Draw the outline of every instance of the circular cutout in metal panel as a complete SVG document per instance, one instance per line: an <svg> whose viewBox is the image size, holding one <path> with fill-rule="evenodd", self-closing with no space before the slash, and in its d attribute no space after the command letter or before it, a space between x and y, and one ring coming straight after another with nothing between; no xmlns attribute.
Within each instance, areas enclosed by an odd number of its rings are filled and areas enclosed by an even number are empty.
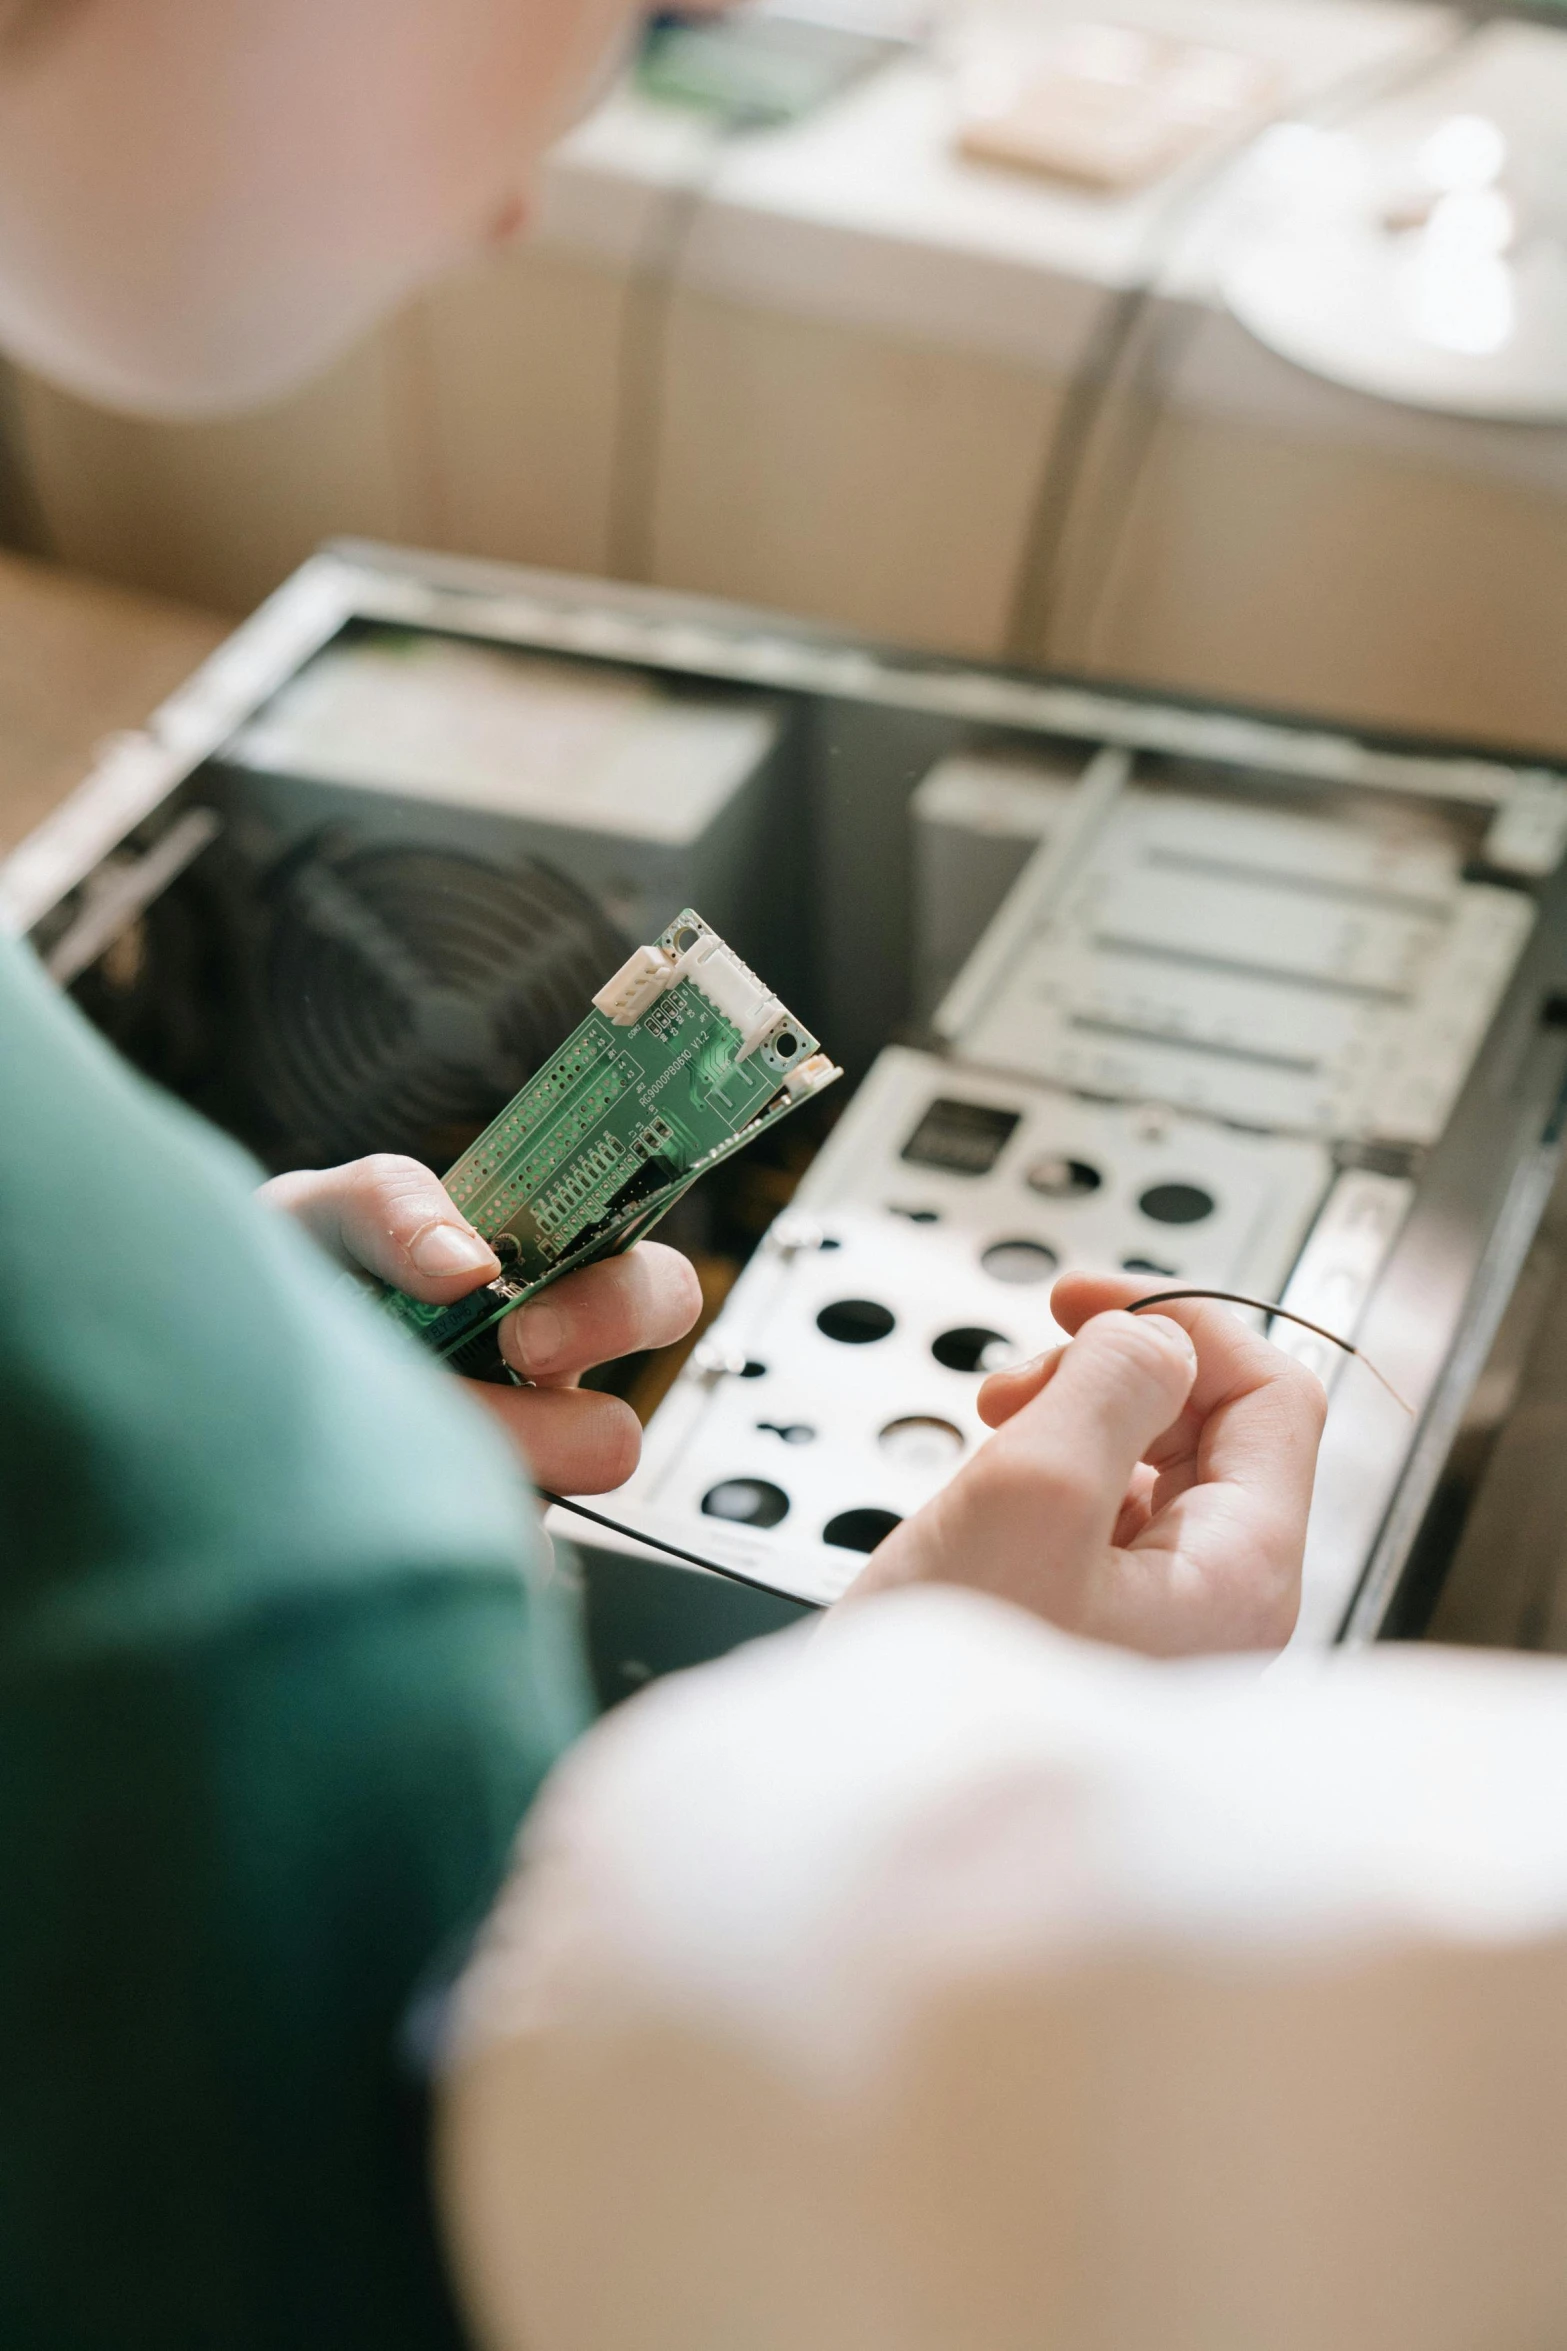
<svg viewBox="0 0 1567 2351"><path fill-rule="evenodd" d="M823 1530L823 1540L828 1544L864 1553L871 1553L902 1522L897 1514L878 1508L859 1508L842 1512L829 1521Z"/></svg>
<svg viewBox="0 0 1567 2351"><path fill-rule="evenodd" d="M765 1479L737 1478L716 1484L704 1497L701 1506L704 1514L734 1523L763 1528L775 1526L787 1515L790 1507L789 1498L780 1488Z"/></svg>
<svg viewBox="0 0 1567 2351"><path fill-rule="evenodd" d="M897 1466L926 1476L953 1469L962 1458L967 1446L961 1431L953 1423L931 1415L910 1415L890 1422L879 1431L878 1446Z"/></svg>
<svg viewBox="0 0 1567 2351"><path fill-rule="evenodd" d="M1059 1269L1060 1260L1056 1252L1042 1244L1026 1240L1009 1240L996 1243L984 1251L981 1261L984 1270L994 1279L1007 1284L1019 1286L1035 1284L1050 1279Z"/></svg>
<svg viewBox="0 0 1567 2351"><path fill-rule="evenodd" d="M1104 1181L1103 1173L1091 1163L1067 1156L1047 1155L1033 1162L1027 1171L1026 1180L1030 1188L1044 1197L1055 1199L1086 1197L1101 1188Z"/></svg>
<svg viewBox="0 0 1567 2351"><path fill-rule="evenodd" d="M822 1308L816 1317L817 1327L828 1338L845 1345L864 1345L874 1343L888 1336L896 1326L896 1318L890 1310L877 1302L863 1299L846 1299L833 1302Z"/></svg>
<svg viewBox="0 0 1567 2351"><path fill-rule="evenodd" d="M1017 1358L1014 1346L1003 1334L979 1326L964 1326L941 1333L932 1344L932 1353L938 1363L959 1373L980 1374L1005 1368Z"/></svg>
<svg viewBox="0 0 1567 2351"><path fill-rule="evenodd" d="M1143 1214L1156 1222L1176 1226L1190 1225L1204 1220L1214 1212L1216 1205L1215 1197L1202 1186L1185 1182L1164 1182L1149 1187L1141 1196L1138 1204Z"/></svg>
<svg viewBox="0 0 1567 2351"><path fill-rule="evenodd" d="M1172 1279L1177 1278L1177 1269L1141 1255L1129 1255L1120 1260L1124 1271Z"/></svg>

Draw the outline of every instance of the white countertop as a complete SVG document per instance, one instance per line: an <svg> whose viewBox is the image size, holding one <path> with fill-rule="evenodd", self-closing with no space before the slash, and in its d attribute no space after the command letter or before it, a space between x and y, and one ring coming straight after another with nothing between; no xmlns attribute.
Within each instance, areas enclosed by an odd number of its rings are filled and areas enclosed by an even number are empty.
<svg viewBox="0 0 1567 2351"><path fill-rule="evenodd" d="M948 17L928 49L884 67L801 124L721 140L701 117L620 88L558 151L548 174L538 230L542 243L626 266L670 236L669 192L698 187L701 203L677 243L680 282L711 295L1068 374L1080 360L1109 297L1150 280L1208 312L1209 322L1165 379L1166 397L1206 411L1265 418L1291 432L1396 452L1402 459L1567 491L1567 433L1471 423L1376 402L1304 374L1266 350L1228 316L1216 289L1219 263L1249 204L1242 174L1198 165L1129 195L1102 196L965 160L956 151L957 61L977 41L1086 14L1084 0L1036 0L1025 18L970 12ZM1287 108L1433 60L1415 104L1424 111L1538 104L1541 83L1559 83L1560 119L1567 119L1567 33L1510 21L1483 30L1447 65L1434 64L1458 30L1453 12L1391 0L1117 0L1106 14L1265 55L1277 68ZM1378 122L1398 131L1402 109L1397 98L1378 106Z"/></svg>
<svg viewBox="0 0 1567 2351"><path fill-rule="evenodd" d="M799 125L716 142L703 118L620 89L558 151L547 180L538 233L544 242L625 264L643 250L667 191L689 181L703 186L703 204L680 262L683 281L710 292L969 348L1044 367L1070 365L1103 295L1141 282L1172 212L1191 191L1190 171L1125 196L1104 197L963 159L954 151L957 55L1008 20L971 14L949 19L928 50L886 66ZM1273 61L1292 105L1358 75L1436 52L1451 31L1450 13L1394 0L1116 0L1113 16L1240 47ZM1024 23L1084 15L1082 0L1036 0Z"/></svg>

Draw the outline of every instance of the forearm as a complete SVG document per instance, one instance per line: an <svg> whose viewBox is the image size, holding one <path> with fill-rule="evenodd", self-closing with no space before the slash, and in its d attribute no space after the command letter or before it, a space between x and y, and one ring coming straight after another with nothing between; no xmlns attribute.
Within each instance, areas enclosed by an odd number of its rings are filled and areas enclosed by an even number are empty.
<svg viewBox="0 0 1567 2351"><path fill-rule="evenodd" d="M536 1537L519 1468L447 1380L383 1330L300 1235L252 1201L253 1170L235 1150L132 1075L53 991L20 949L0 943L0 1497L10 1556L0 1608L36 1607L51 1624L70 1611L128 1612L180 1622L297 1581L315 1589L422 1560L522 1570Z"/></svg>
<svg viewBox="0 0 1567 2351"><path fill-rule="evenodd" d="M846 1611L830 1639L789 1634L633 1702L585 1741L536 1815L529 1855L470 1978L444 2099L442 2195L461 2280L488 2342L535 2351L798 2351L1006 2351L1045 2342L1415 2351L1491 2338L1498 2309L1528 2311L1517 2339L1555 2340L1561 2319L1558 2182L1567 2174L1567 2070L1554 2021L1567 1997L1567 1830L1554 1792L1567 1776L1567 1667L1382 1653L1261 1680L1245 1660L1154 1665L1062 1638L989 1601L925 1591Z"/></svg>

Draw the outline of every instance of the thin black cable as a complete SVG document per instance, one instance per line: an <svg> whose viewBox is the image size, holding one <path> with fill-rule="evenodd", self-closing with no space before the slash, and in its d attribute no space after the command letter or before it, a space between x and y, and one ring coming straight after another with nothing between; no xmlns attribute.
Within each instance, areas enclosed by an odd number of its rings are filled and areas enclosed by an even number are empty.
<svg viewBox="0 0 1567 2351"><path fill-rule="evenodd" d="M1289 1321L1336 1346L1349 1356L1357 1358L1412 1419L1416 1417L1414 1409L1363 1351L1354 1343L1325 1327L1277 1303L1223 1290L1206 1288L1181 1288L1152 1294L1130 1304L1124 1311L1135 1314L1163 1304L1192 1299L1217 1301L1252 1308L1271 1317Z"/></svg>
<svg viewBox="0 0 1567 2351"><path fill-rule="evenodd" d="M1177 190L1170 206L1151 227L1147 256L1135 284L1111 297L1067 386L1060 420L1047 445L1018 565L1005 638L1006 658L1022 666L1048 667L1071 580L1073 544L1084 538L1096 548L1119 546L1152 433L1146 421L1109 522L1100 530L1074 531L1074 521L1090 477L1093 451L1117 388L1117 377L1131 354L1125 391L1136 392L1151 350L1156 359L1162 338L1139 335L1158 296L1169 258L1191 213L1267 129L1293 118L1342 119L1345 112L1386 100L1419 81L1474 39L1486 17L1479 14L1460 21L1444 44L1413 59L1405 57L1353 70L1338 82L1279 109L1265 123L1228 142ZM1089 589L1085 650L1107 586L1109 562L1100 560L1098 582ZM1487 0L1470 0L1478 10Z"/></svg>
<svg viewBox="0 0 1567 2351"><path fill-rule="evenodd" d="M823 1604L708 1558L545 1489L537 1489L540 1499L633 1541L663 1552L682 1562L705 1570L735 1583L771 1596L782 1597L808 1609L823 1610Z"/></svg>
<svg viewBox="0 0 1567 2351"><path fill-rule="evenodd" d="M1130 356L1120 397L1125 419L1117 444L1110 438L1097 473L1098 525L1091 512L1085 519L1079 542L1094 552L1097 575L1071 596L1072 547L1064 543L1059 578L1062 594L1056 618L1070 629L1074 603L1081 613L1076 637L1083 659L1092 658L1145 467L1153 449L1167 390L1184 353L1193 345L1207 322L1195 305L1174 314L1158 297L1157 280L1151 282L1127 343ZM1275 122L1305 115L1321 126L1337 124L1419 85L1475 39L1481 24L1472 18L1451 30L1437 50L1355 71L1298 107L1274 117ZM1194 200L1243 157L1255 140L1256 133L1218 159L1212 177L1192 193ZM1182 226L1182 208L1177 208L1166 248L1167 255Z"/></svg>
<svg viewBox="0 0 1567 2351"><path fill-rule="evenodd" d="M669 338L674 299L680 289L690 242L732 139L760 125L755 114L735 110L703 124L707 134L693 165L663 192L632 268L625 296L618 358L611 463L607 558L611 576L642 584L652 582L660 450L665 418Z"/></svg>
<svg viewBox="0 0 1567 2351"><path fill-rule="evenodd" d="M1073 510L1092 447L1125 347L1133 336L1151 295L1154 277L1113 295L1098 317L1083 356L1068 382L1058 421L1048 441L1018 563L1004 644L1007 658L1022 665L1044 665L1048 658Z"/></svg>
<svg viewBox="0 0 1567 2351"><path fill-rule="evenodd" d="M547 1489L539 1489L540 1500L574 1514L606 1530L751 1589L790 1600L803 1607L819 1610L825 1605L651 1534ZM1165 1304L1187 1300L1209 1300L1243 1306L1295 1324L1361 1361L1406 1413L1415 1418L1414 1409L1356 1343L1278 1303L1220 1289L1192 1287L1161 1291L1132 1302L1124 1311L1135 1314Z"/></svg>

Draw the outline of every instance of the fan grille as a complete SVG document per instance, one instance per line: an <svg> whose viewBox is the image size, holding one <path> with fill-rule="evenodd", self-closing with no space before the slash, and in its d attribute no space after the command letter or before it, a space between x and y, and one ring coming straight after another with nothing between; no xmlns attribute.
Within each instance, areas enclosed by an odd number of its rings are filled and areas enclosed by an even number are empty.
<svg viewBox="0 0 1567 2351"><path fill-rule="evenodd" d="M577 1025L592 994L627 953L626 943L589 897L562 874L532 859L501 865L419 846L356 846L318 841L291 857L275 879L262 962L258 1067L263 1095L281 1131L277 1156L297 1162L334 1162L372 1151L401 1151L440 1166L456 1156Z"/></svg>

